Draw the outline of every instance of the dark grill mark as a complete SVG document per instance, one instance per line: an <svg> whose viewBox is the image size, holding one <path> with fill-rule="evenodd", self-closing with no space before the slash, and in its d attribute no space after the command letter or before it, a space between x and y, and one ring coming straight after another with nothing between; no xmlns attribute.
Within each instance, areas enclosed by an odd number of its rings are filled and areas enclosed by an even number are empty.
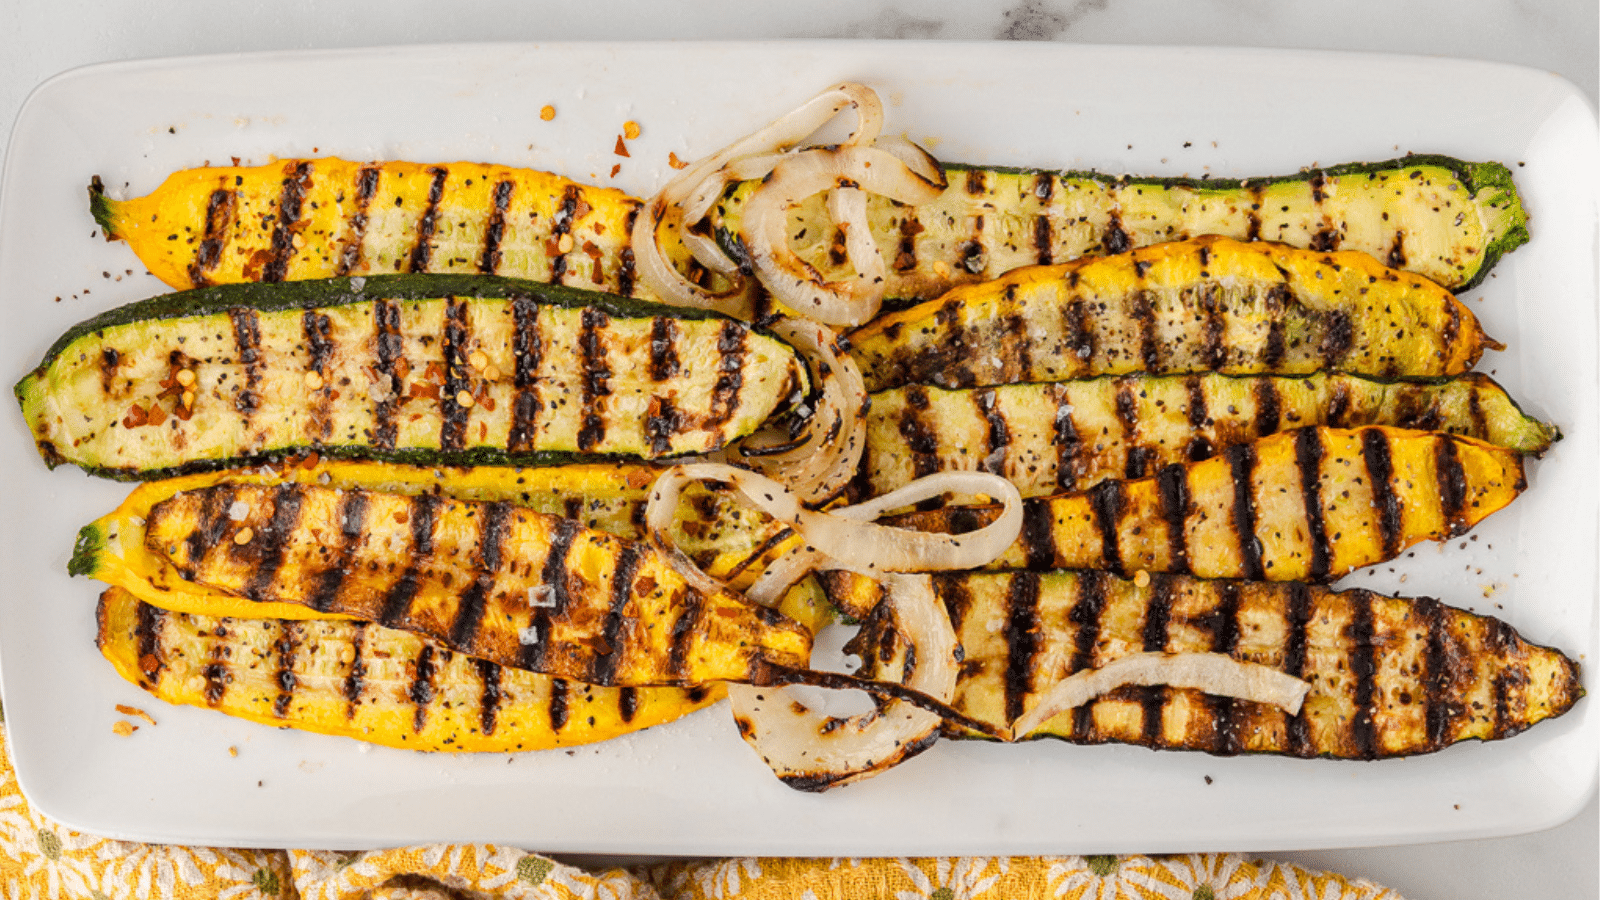
<svg viewBox="0 0 1600 900"><path fill-rule="evenodd" d="M519 657L519 667L533 671L540 671L549 652L551 624L554 618L563 614L571 600L568 584L567 558L581 526L574 519L562 518L554 523L550 547L541 571L541 583L550 588L550 605L533 607L530 626L532 630L531 639L522 644Z"/></svg>
<svg viewBox="0 0 1600 900"><path fill-rule="evenodd" d="M1052 437L1056 452L1056 483L1060 491L1072 491L1077 483L1078 455L1082 446L1075 423L1068 390L1060 385L1054 387L1057 405L1052 424Z"/></svg>
<svg viewBox="0 0 1600 900"><path fill-rule="evenodd" d="M495 576L501 565L502 547L513 509L510 503L494 502L481 506L476 565L477 575L459 598L450 632L450 643L464 652L471 652L482 620L487 599L494 584Z"/></svg>
<svg viewBox="0 0 1600 900"><path fill-rule="evenodd" d="M1385 558L1391 557L1398 552L1401 537L1402 513L1399 497L1394 489L1391 450L1387 436L1379 429L1363 429L1362 434L1363 459L1370 478L1373 506L1378 511L1380 534Z"/></svg>
<svg viewBox="0 0 1600 900"><path fill-rule="evenodd" d="M986 265L987 257L986 247L984 241L984 228L985 220L982 215L973 216L972 237L958 248L960 253L959 266L970 274L977 275L982 273Z"/></svg>
<svg viewBox="0 0 1600 900"><path fill-rule="evenodd" d="M1264 190L1261 186L1252 185L1249 189L1251 201L1247 218L1246 241L1255 241L1261 239L1261 230L1263 222L1260 212L1263 204Z"/></svg>
<svg viewBox="0 0 1600 900"><path fill-rule="evenodd" d="M673 404L671 400L664 397L651 397L645 421L645 432L649 442L652 454L658 457L669 455L672 451L672 438L683 428L683 415Z"/></svg>
<svg viewBox="0 0 1600 900"><path fill-rule="evenodd" d="M986 171L980 168L972 168L965 171L964 187L967 193L974 196L982 196L986 189Z"/></svg>
<svg viewBox="0 0 1600 900"><path fill-rule="evenodd" d="M612 685L620 661L624 655L624 649L621 645L628 607L632 599L634 578L644 550L644 545L630 542L626 544L618 559L611 583L611 604L600 637L600 647L592 662L587 682L596 685Z"/></svg>
<svg viewBox="0 0 1600 900"><path fill-rule="evenodd" d="M1085 302L1081 300L1074 300L1067 308L1064 333L1067 348L1076 358L1077 371L1087 371L1095 353L1095 344L1092 320Z"/></svg>
<svg viewBox="0 0 1600 900"><path fill-rule="evenodd" d="M1032 346L1027 319L1021 312L1004 317L1004 335L1001 341L1002 364L1013 374L1005 376L1007 383L1031 381ZM1005 306L1012 308L1018 308L1015 302L1015 285L1008 285L1005 290Z"/></svg>
<svg viewBox="0 0 1600 900"><path fill-rule="evenodd" d="M1219 285L1208 283L1200 287L1199 307L1203 317L1202 338L1202 358L1208 368L1214 370L1223 368L1227 361L1227 350L1225 339L1224 305Z"/></svg>
<svg viewBox="0 0 1600 900"><path fill-rule="evenodd" d="M1026 565L1029 570L1042 571L1054 568L1056 556L1053 533L1053 513L1049 503L1036 500L1028 500L1023 503L1023 522L1021 535Z"/></svg>
<svg viewBox="0 0 1600 900"><path fill-rule="evenodd" d="M636 715L638 710L638 701L637 690L631 686L626 686L618 689L618 699L617 703L619 716L624 723L630 723Z"/></svg>
<svg viewBox="0 0 1600 900"><path fill-rule="evenodd" d="M1351 403L1351 389L1346 381L1339 379L1331 379L1330 384L1330 391L1325 410L1325 423L1328 427L1342 428L1347 426Z"/></svg>
<svg viewBox="0 0 1600 900"><path fill-rule="evenodd" d="M1300 481L1302 504L1305 510L1311 554L1307 577L1314 582L1327 580L1331 567L1331 545L1326 530L1320 491L1322 464L1325 452L1320 430L1316 428L1302 428L1295 432L1295 459Z"/></svg>
<svg viewBox="0 0 1600 900"><path fill-rule="evenodd" d="M1157 372L1164 370L1162 344L1158 336L1153 293L1147 290L1138 290L1130 299L1129 314L1138 323L1140 338L1140 358L1146 371Z"/></svg>
<svg viewBox="0 0 1600 900"><path fill-rule="evenodd" d="M1024 702L1032 687L1032 672L1040 641L1038 610L1040 579L1037 573L1014 573L1009 580L1007 597L1008 611L1004 632L1007 649L1007 665L1004 684L1005 717L1008 723L1014 721L1022 715Z"/></svg>
<svg viewBox="0 0 1600 900"><path fill-rule="evenodd" d="M312 162L303 161L283 180L278 206L278 213L270 244L272 256L263 268L260 280L264 282L280 282L285 279L288 266L294 254L294 235L304 227L300 222L305 194L311 180Z"/></svg>
<svg viewBox="0 0 1600 900"><path fill-rule="evenodd" d="M308 604L315 610L325 612L331 608L339 592L364 529L369 505L369 495L363 491L346 491L342 497L339 514L341 542L337 551L331 558L328 567L318 574L316 585L308 598Z"/></svg>
<svg viewBox="0 0 1600 900"><path fill-rule="evenodd" d="M582 425L576 439L579 449L586 452L593 449L604 439L606 428L604 398L611 394L608 380L613 374L608 364L602 331L610 325L610 318L599 310L587 306L582 312L579 345L583 371L582 392Z"/></svg>
<svg viewBox="0 0 1600 900"><path fill-rule="evenodd" d="M497 727L498 710L503 698L501 686L502 667L492 662L474 658L472 662L482 684L479 702L479 720L480 732L485 736L493 735Z"/></svg>
<svg viewBox="0 0 1600 900"><path fill-rule="evenodd" d="M482 251L478 263L479 271L486 274L495 274L499 268L502 255L500 246L504 233L506 212L515 186L514 181L508 179L499 182L494 186L492 210L485 231Z"/></svg>
<svg viewBox="0 0 1600 900"><path fill-rule="evenodd" d="M277 572L282 563L286 544L298 522L304 499L304 490L300 486L285 484L275 489L273 495L273 511L269 523L259 531L246 547L260 551L255 563L255 570L241 592L250 599L259 602L275 598L270 588Z"/></svg>
<svg viewBox="0 0 1600 900"><path fill-rule="evenodd" d="M439 441L441 450L448 452L458 451L464 448L470 408L458 401L459 395L464 392L470 395L472 391L467 359L468 355L469 327L466 301L451 299L446 306L442 351L445 370L445 381L440 399L441 424Z"/></svg>
<svg viewBox="0 0 1600 900"><path fill-rule="evenodd" d="M1034 224L1033 243L1036 254L1036 263L1042 265L1052 264L1053 259L1054 232L1052 222L1047 214L1040 214L1035 219Z"/></svg>
<svg viewBox="0 0 1600 900"><path fill-rule="evenodd" d="M1342 236L1339 230L1326 224L1313 233L1308 243L1308 248L1314 251L1323 252L1330 252L1338 249L1342 241Z"/></svg>
<svg viewBox="0 0 1600 900"><path fill-rule="evenodd" d="M310 370L324 377L324 386L314 392L315 402L312 412L312 429L319 442L331 436L332 423L330 387L327 383L327 369L336 348L331 337L331 320L329 316L316 310L305 310L302 319L302 329L308 345Z"/></svg>
<svg viewBox="0 0 1600 900"><path fill-rule="evenodd" d="M298 647L301 641L301 626L299 622L287 621L281 626L279 638L274 645L278 665L273 679L278 691L273 703L273 714L281 719L287 714L297 686L297 680L293 670Z"/></svg>
<svg viewBox="0 0 1600 900"><path fill-rule="evenodd" d="M1352 619L1347 628L1346 636L1351 648L1349 663L1351 674L1354 680L1353 695L1354 714L1350 724L1350 734L1354 759L1374 759L1377 754L1377 738L1374 717L1374 703L1376 696L1376 650L1373 639L1373 593L1362 588L1351 592Z"/></svg>
<svg viewBox="0 0 1600 900"><path fill-rule="evenodd" d="M421 733L427 720L428 708L434 697L433 677L435 673L434 646L425 643L416 661L413 677L407 691L407 697L413 705L413 716L412 727L414 733Z"/></svg>
<svg viewBox="0 0 1600 900"><path fill-rule="evenodd" d="M1396 269L1404 269L1407 263L1407 258L1404 248L1405 232L1400 229L1396 229L1393 241L1385 258L1385 263L1388 267Z"/></svg>
<svg viewBox="0 0 1600 900"><path fill-rule="evenodd" d="M232 486L222 485L207 492L198 514L195 527L185 541L188 560L191 566L198 566L208 551L218 546L231 520L228 513L236 497L236 491Z"/></svg>
<svg viewBox="0 0 1600 900"><path fill-rule="evenodd" d="M539 327L539 305L531 297L519 296L512 299L514 327L513 340L514 367L513 386L515 391L512 422L508 435L508 448L515 452L527 451L533 446L539 416L543 406L538 393L537 378L542 359L542 339Z"/></svg>
<svg viewBox="0 0 1600 900"><path fill-rule="evenodd" d="M635 257L632 247L623 247L618 255L619 261L617 272L617 293L624 296L633 296L636 276ZM630 206L626 221L624 235L631 235L636 219L640 212L640 206L635 204Z"/></svg>
<svg viewBox="0 0 1600 900"><path fill-rule="evenodd" d="M1132 242L1128 233L1123 229L1119 213L1113 212L1108 221L1103 239L1104 246L1108 254L1116 254L1125 252L1132 248Z"/></svg>
<svg viewBox="0 0 1600 900"><path fill-rule="evenodd" d="M1240 588L1237 582L1221 582L1218 586L1219 604L1213 615L1213 636L1212 652L1231 656L1236 647L1239 634L1238 623L1238 614L1240 603ZM1233 698L1211 697L1209 701L1212 707L1214 724L1213 752L1219 755L1235 755L1240 752L1237 729L1234 722L1236 705Z"/></svg>
<svg viewBox="0 0 1600 900"><path fill-rule="evenodd" d="M1353 346L1353 325L1348 313L1336 310L1323 313L1323 336L1320 349L1323 361L1323 368L1336 369Z"/></svg>
<svg viewBox="0 0 1600 900"><path fill-rule="evenodd" d="M561 204L552 218L551 245L558 243L561 237L571 232L573 227L580 195L578 185L568 185L563 192ZM553 258L550 281L555 284L562 284L567 268L567 255L561 254Z"/></svg>
<svg viewBox="0 0 1600 900"><path fill-rule="evenodd" d="M196 254L188 269L188 275L194 287L202 287L210 284L208 273L217 266L221 259L223 248L228 238L227 233L233 219L236 203L235 193L226 189L216 189L208 198L204 229Z"/></svg>
<svg viewBox="0 0 1600 900"><path fill-rule="evenodd" d="M1486 652L1495 660L1507 660L1496 667L1492 679L1491 691L1494 705L1491 737L1497 739L1521 730L1521 725L1512 717L1511 700L1511 689L1518 676L1513 663L1506 659L1507 652L1515 638L1509 627L1500 620L1490 617L1485 623L1486 632L1484 641Z"/></svg>
<svg viewBox="0 0 1600 900"><path fill-rule="evenodd" d="M1281 422L1281 404L1279 392L1274 382L1268 379L1258 379L1254 385L1254 398L1256 403L1255 416L1255 426L1256 434L1262 436L1273 434L1279 430Z"/></svg>
<svg viewBox="0 0 1600 900"><path fill-rule="evenodd" d="M1427 639L1426 670L1423 675L1426 737L1425 751L1439 750L1449 742L1450 726L1453 718L1452 699L1449 694L1451 680L1449 672L1449 651L1446 645L1445 612L1440 603L1432 598L1420 597L1412 602L1413 614L1426 623Z"/></svg>
<svg viewBox="0 0 1600 900"><path fill-rule="evenodd" d="M1132 480L1144 476L1145 455L1137 442L1139 418L1136 378L1119 378L1114 383L1114 401L1115 413L1122 430L1122 444L1128 448L1124 464L1124 477Z"/></svg>
<svg viewBox="0 0 1600 900"><path fill-rule="evenodd" d="M1283 284L1275 284L1266 292L1265 299L1266 311L1269 317L1269 327L1265 345L1262 352L1262 362L1269 367L1276 367L1283 361L1285 352L1285 313L1293 301L1288 287Z"/></svg>
<svg viewBox="0 0 1600 900"><path fill-rule="evenodd" d="M651 351L651 367L650 376L653 381L660 382L676 376L680 370L680 363L675 344L679 334L675 320L669 317L661 316L652 320Z"/></svg>
<svg viewBox="0 0 1600 900"><path fill-rule="evenodd" d="M368 622L358 621L354 626L351 640L352 650L352 658L349 669L342 686L342 694L346 701L346 719L353 719L364 687L366 673L365 652L365 645L368 632Z"/></svg>
<svg viewBox="0 0 1600 900"><path fill-rule="evenodd" d="M1229 464L1234 493L1232 508L1234 531L1239 546L1244 577L1256 580L1264 580L1263 551L1262 544L1255 534L1256 518L1252 484L1256 460L1254 448L1247 444L1236 444L1227 448L1223 453Z"/></svg>
<svg viewBox="0 0 1600 900"><path fill-rule="evenodd" d="M1304 679L1308 644L1307 627L1312 615L1311 589L1303 583L1292 583L1288 586L1287 621L1283 667L1285 674ZM1304 758L1315 754L1311 745L1308 719L1304 707L1300 712L1286 720L1286 751L1295 756Z"/></svg>
<svg viewBox="0 0 1600 900"><path fill-rule="evenodd" d="M898 229L899 239L893 266L895 270L903 272L913 270L917 264L916 235L925 230L916 215L914 208L907 207L901 211L903 216Z"/></svg>
<svg viewBox="0 0 1600 900"><path fill-rule="evenodd" d="M139 685L149 690L158 683L160 671L165 667L160 635L164 625L167 613L158 607L142 602L138 605L134 635L138 654L137 661L140 674Z"/></svg>
<svg viewBox="0 0 1600 900"><path fill-rule="evenodd" d="M1068 614L1069 621L1076 626L1073 652L1069 660L1066 675L1092 667L1101 627L1101 620L1106 598L1106 580L1109 576L1102 572L1087 571L1080 574L1077 579L1078 595ZM1075 708L1073 719L1073 734L1080 737L1088 737L1093 730L1092 701Z"/></svg>
<svg viewBox="0 0 1600 900"><path fill-rule="evenodd" d="M1468 527L1465 517L1468 486L1465 472L1459 458L1455 440L1446 434L1435 437L1435 467L1437 490L1443 516L1450 528L1451 534L1459 534Z"/></svg>
<svg viewBox="0 0 1600 900"><path fill-rule="evenodd" d="M395 417L399 404L400 381L396 374L396 364L404 355L404 340L400 333L401 309L397 302L381 298L374 305L377 375L380 385L380 394L386 398L377 402L374 409L373 442L377 450L393 450L397 439L398 428Z"/></svg>
<svg viewBox="0 0 1600 900"><path fill-rule="evenodd" d="M433 176L424 210L416 226L417 238L409 256L409 272L426 272L431 262L432 245L438 214L438 205L442 197L448 171L442 167L433 167L427 170Z"/></svg>
<svg viewBox="0 0 1600 900"><path fill-rule="evenodd" d="M260 346L260 325L258 312L247 308L235 308L228 310L240 361L244 368L245 381L234 401L235 408L245 419L248 428L248 421L260 407L259 391L262 372L262 364Z"/></svg>
<svg viewBox="0 0 1600 900"><path fill-rule="evenodd" d="M389 627L399 627L407 615L410 605L418 590L418 574L422 565L433 552L433 530L439 509L444 501L434 494L420 494L410 502L409 520L411 535L410 561L406 570L395 583L383 600L378 615L379 623Z"/></svg>
<svg viewBox="0 0 1600 900"><path fill-rule="evenodd" d="M1116 480L1105 480L1089 490L1089 498L1101 534L1103 567L1120 573L1124 571L1120 553L1119 524L1123 508L1123 482Z"/></svg>
<svg viewBox="0 0 1600 900"><path fill-rule="evenodd" d="M955 631L959 635L971 610L972 598L966 582L966 578L957 573L933 573L932 582L935 595L949 617Z"/></svg>
<svg viewBox="0 0 1600 900"><path fill-rule="evenodd" d="M220 703L226 691L229 678L226 664L213 658L213 661L207 663L202 670L202 676L205 683L204 697L208 705L214 707ZM228 636L226 625L219 625L214 635L219 640L213 652L218 653L223 652Z"/></svg>
<svg viewBox="0 0 1600 900"><path fill-rule="evenodd" d="M719 355L718 376L713 387L710 410L707 422L708 427L715 428L731 420L738 409L746 351L746 330L737 323L729 321L724 324L719 335L717 347Z"/></svg>
<svg viewBox="0 0 1600 900"><path fill-rule="evenodd" d="M336 276L344 276L357 267L360 261L365 232L369 219L367 209L378 187L381 171L378 166L363 166L356 174L355 210L350 218L349 233L343 244L335 272Z"/></svg>
<svg viewBox="0 0 1600 900"><path fill-rule="evenodd" d="M1172 464L1162 468L1156 477L1162 510L1168 533L1168 547L1171 560L1169 571L1180 572L1189 571L1190 566L1187 554L1187 537L1186 522L1189 503L1186 468L1180 464Z"/></svg>
<svg viewBox="0 0 1600 900"><path fill-rule="evenodd" d="M985 454L979 465L979 469L995 474L1004 474L1007 451L1011 439L1008 424L1004 415L997 408L997 396L994 388L984 388L974 393L973 398L980 414L986 422L986 435Z"/></svg>
<svg viewBox="0 0 1600 900"><path fill-rule="evenodd" d="M569 719L569 685L567 681L560 679L551 679L550 684L550 694L548 704L548 711L551 728L555 731L563 730Z"/></svg>
<svg viewBox="0 0 1600 900"><path fill-rule="evenodd" d="M1142 644L1141 649L1145 652L1162 652L1166 650L1169 640L1168 629L1173 598L1173 577L1166 574L1154 574L1152 578L1147 602L1145 619L1142 631Z"/></svg>
<svg viewBox="0 0 1600 900"><path fill-rule="evenodd" d="M679 617L672 623L668 668L674 679L680 682L684 680L687 671L688 653L690 643L699 626L699 621L703 611L703 597L698 591L685 590L682 602L676 604L680 610Z"/></svg>

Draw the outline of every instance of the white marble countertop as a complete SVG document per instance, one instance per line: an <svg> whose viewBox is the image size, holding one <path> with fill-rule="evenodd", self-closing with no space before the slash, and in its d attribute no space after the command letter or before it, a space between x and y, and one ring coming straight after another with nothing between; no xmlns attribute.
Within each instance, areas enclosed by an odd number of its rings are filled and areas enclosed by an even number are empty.
<svg viewBox="0 0 1600 900"><path fill-rule="evenodd" d="M112 60L240 51L498 40L838 38L1011 39L1088 43L1281 47L1439 55L1507 62L1553 71L1577 85L1593 104L1600 102L1600 5L1593 0L1413 0L1350 0L1337 4L1284 0L1028 0L1007 4L976 4L951 0L835 0L767 5L749 0L590 0L578 4L473 0L447 4L424 0L284 0L272 4L200 0L53 0L49 3L0 2L0 134L7 134L29 90L52 74L81 65ZM1283 858L1384 883L1412 900L1537 897L1579 900L1600 895L1600 811L1593 798L1575 819L1550 831L1510 838L1412 846L1277 854Z"/></svg>

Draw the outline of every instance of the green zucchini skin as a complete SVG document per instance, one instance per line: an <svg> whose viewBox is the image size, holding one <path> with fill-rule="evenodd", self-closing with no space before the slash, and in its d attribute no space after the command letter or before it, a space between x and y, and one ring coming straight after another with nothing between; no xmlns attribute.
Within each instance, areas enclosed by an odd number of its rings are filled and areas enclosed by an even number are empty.
<svg viewBox="0 0 1600 900"><path fill-rule="evenodd" d="M715 451L783 410L805 387L805 370L787 344L719 315L530 282L480 276L398 275L273 284L237 283L160 296L106 312L69 330L14 389L46 464L73 463L99 476L128 480L148 479L309 453L419 465L552 465L584 460L656 458Z"/></svg>
<svg viewBox="0 0 1600 900"><path fill-rule="evenodd" d="M1294 174L1234 179L1132 176L1077 170L1058 171L946 163L948 188L938 200L912 209L875 198L869 203L869 220L890 268L884 308L892 310L939 296L956 285L991 280L1022 266L1058 263L1213 233L1241 240L1272 240L1311 250L1360 250L1394 268L1420 274L1457 293L1476 287L1503 256L1529 240L1528 219L1509 169L1497 162L1468 162L1442 155L1417 155L1383 161L1304 169ZM802 256L830 278L842 272L843 236L827 219L822 199L813 197L791 215L790 240ZM716 211L718 236L726 251L739 260L746 254L738 236L741 206L755 184L736 185Z"/></svg>
<svg viewBox="0 0 1600 900"><path fill-rule="evenodd" d="M955 390L915 385L874 393L868 416L868 440L853 494L862 499L887 493L920 476L946 470L982 470L1008 477L1026 497L1088 489L1109 478L1142 478L1170 464L1208 459L1227 448L1284 430L1316 425L1345 428L1379 425L1448 432L1530 454L1540 454L1562 436L1558 428L1527 415L1497 382L1477 372L1450 379L1386 381L1326 372L1303 376L1231 376L1212 373L1183 376L1136 375Z"/></svg>

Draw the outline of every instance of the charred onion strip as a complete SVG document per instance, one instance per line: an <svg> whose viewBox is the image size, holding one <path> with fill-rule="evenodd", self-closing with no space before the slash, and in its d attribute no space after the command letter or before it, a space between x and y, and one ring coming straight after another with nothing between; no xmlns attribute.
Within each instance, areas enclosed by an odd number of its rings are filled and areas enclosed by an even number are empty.
<svg viewBox="0 0 1600 900"><path fill-rule="evenodd" d="M729 695L741 734L783 782L799 790L820 791L871 776L920 752L936 741L944 716L907 697L908 691L927 698L930 706L948 706L954 695L959 667L959 646L954 630L933 592L929 577L888 573L879 576L886 589L882 603L890 605L897 633L909 643L908 662L895 697L884 693L869 681L855 685L874 692L874 709L856 716L834 717L806 707L797 693L779 685L729 685ZM830 673L787 672L786 678L827 687L851 686L855 679Z"/></svg>
<svg viewBox="0 0 1600 900"><path fill-rule="evenodd" d="M1236 660L1221 653L1167 653L1144 652L1121 657L1098 668L1074 673L1051 687L1030 710L1012 723L1010 740L1023 738L1057 715L1125 685L1153 686L1160 685L1201 690L1207 693L1278 706L1290 715L1297 714L1310 687L1309 683L1264 665Z"/></svg>
<svg viewBox="0 0 1600 900"><path fill-rule="evenodd" d="M669 304L714 310L749 321L754 315L757 286L705 235L697 232L709 210L733 181L765 177L784 157L785 152L810 136L840 112L854 107L859 122L845 143L872 143L882 130L882 106L875 93L861 84L843 83L827 89L798 108L715 153L691 164L647 202L635 222L629 239L640 281ZM666 231L676 231L696 260L729 283L720 291L707 290L682 273L669 261L663 243Z"/></svg>

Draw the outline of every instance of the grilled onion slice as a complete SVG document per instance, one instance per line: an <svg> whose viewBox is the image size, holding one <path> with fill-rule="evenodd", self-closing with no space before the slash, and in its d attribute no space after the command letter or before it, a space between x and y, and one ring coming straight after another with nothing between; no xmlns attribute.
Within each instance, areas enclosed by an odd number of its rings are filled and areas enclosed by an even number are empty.
<svg viewBox="0 0 1600 900"><path fill-rule="evenodd" d="M953 699L959 667L959 645L949 619L935 597L928 575L887 574L879 576L886 589L880 612L891 616L896 640L902 642L903 665L889 667L896 677L888 682L928 698L922 706L898 692L896 697L874 692L873 709L859 715L836 717L807 707L799 692L780 685L729 685L729 695L740 733L784 783L798 790L819 791L869 777L919 753L937 740L943 717L930 707L946 705ZM805 673L789 673L798 681L836 687L842 680L819 673L816 679L805 679ZM860 684L871 693L872 684Z"/></svg>
<svg viewBox="0 0 1600 900"><path fill-rule="evenodd" d="M1264 665L1236 660L1227 655L1215 653L1174 653L1140 652L1121 657L1098 668L1076 672L1056 684L1029 710L1011 724L1012 741L1023 738L1057 715L1125 685L1153 686L1158 685L1202 690L1207 693L1278 706L1290 715L1297 714L1310 687L1309 683Z"/></svg>

